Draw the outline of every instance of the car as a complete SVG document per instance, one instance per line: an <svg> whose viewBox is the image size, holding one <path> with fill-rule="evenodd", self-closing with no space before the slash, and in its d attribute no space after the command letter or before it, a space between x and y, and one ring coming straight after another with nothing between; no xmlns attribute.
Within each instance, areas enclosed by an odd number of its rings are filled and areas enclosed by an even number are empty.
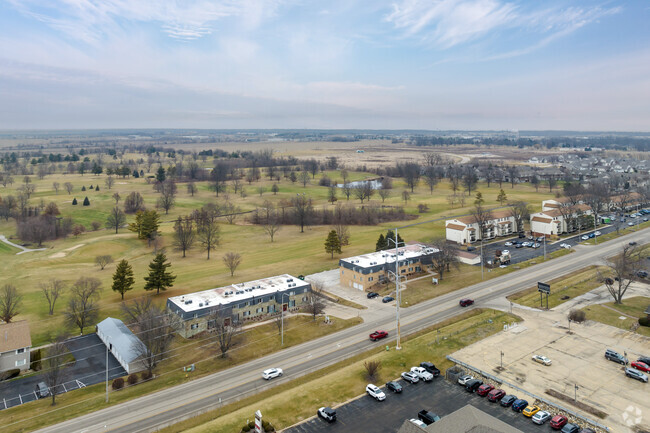
<svg viewBox="0 0 650 433"><path fill-rule="evenodd" d="M536 249L541 247L541 244L540 243L536 243L533 245L531 246Z"/></svg>
<svg viewBox="0 0 650 433"><path fill-rule="evenodd" d="M335 410L329 407L322 407L318 409L318 416L328 421L329 422L333 422L337 420L336 412Z"/></svg>
<svg viewBox="0 0 650 433"><path fill-rule="evenodd" d="M387 398L386 397L385 393L379 388L373 384L368 384L366 387L366 393L377 400L378 401L383 401Z"/></svg>
<svg viewBox="0 0 650 433"><path fill-rule="evenodd" d="M382 300L383 303L388 303L394 300L395 299L391 296L385 296Z"/></svg>
<svg viewBox="0 0 650 433"><path fill-rule="evenodd" d="M522 245L523 247L527 247L532 244L529 242L522 242L521 246Z"/></svg>
<svg viewBox="0 0 650 433"><path fill-rule="evenodd" d="M632 226L635 224L632 222L628 222L627 224L628 226Z"/></svg>
<svg viewBox="0 0 650 433"><path fill-rule="evenodd" d="M488 393L487 397L488 401L492 402L496 402L501 400L506 394L504 390L500 389L493 389Z"/></svg>
<svg viewBox="0 0 650 433"><path fill-rule="evenodd" d="M503 251L502 249L502 254L508 254L510 253L509 250L505 249Z"/></svg>
<svg viewBox="0 0 650 433"><path fill-rule="evenodd" d="M513 244L512 242L508 241L509 242L505 242L504 245L505 246L512 246Z"/></svg>
<svg viewBox="0 0 650 433"><path fill-rule="evenodd" d="M632 368L625 368L625 374L627 377L635 379L645 383L649 382L648 381L648 376L640 371Z"/></svg>
<svg viewBox="0 0 650 433"><path fill-rule="evenodd" d="M568 423L562 428L561 433L579 433L580 429L580 428L578 425L570 423Z"/></svg>
<svg viewBox="0 0 650 433"><path fill-rule="evenodd" d="M556 430L560 430L568 421L567 417L563 415L556 415L551 419L550 424L551 428Z"/></svg>
<svg viewBox="0 0 650 433"><path fill-rule="evenodd" d="M440 375L440 371L433 363L429 362L421 362L419 366L424 368L435 377L437 377Z"/></svg>
<svg viewBox="0 0 650 433"><path fill-rule="evenodd" d="M386 383L386 389L391 391L395 393L401 393L403 389L401 385L398 382L394 381L390 381Z"/></svg>
<svg viewBox="0 0 650 433"><path fill-rule="evenodd" d="M48 397L50 395L49 390L45 382L38 382L36 386L36 391L35 389L36 394L39 399L42 398Z"/></svg>
<svg viewBox="0 0 650 433"><path fill-rule="evenodd" d="M533 423L540 425L544 424L546 422L551 418L551 414L549 412L540 410L532 416L532 419Z"/></svg>
<svg viewBox="0 0 650 433"><path fill-rule="evenodd" d="M595 232L594 233L595 236L600 236L601 234L601 232L599 231L597 231Z"/></svg>
<svg viewBox="0 0 650 433"><path fill-rule="evenodd" d="M475 378L472 376L467 374L459 377L458 382L461 385L466 385L468 381L472 380Z"/></svg>
<svg viewBox="0 0 650 433"><path fill-rule="evenodd" d="M581 236L581 239L584 240L588 240L589 238L589 236L588 235L585 235Z"/></svg>
<svg viewBox="0 0 650 433"><path fill-rule="evenodd" d="M513 395L505 395L500 401L500 405L504 407L509 407L517 400L518 400L517 396Z"/></svg>
<svg viewBox="0 0 650 433"><path fill-rule="evenodd" d="M650 366L650 357L644 356L640 356L637 360L637 362L640 362L645 363L645 364Z"/></svg>
<svg viewBox="0 0 650 433"><path fill-rule="evenodd" d="M637 245L637 242L636 241L633 241L629 242L630 247L631 246L633 246Z"/></svg>
<svg viewBox="0 0 650 433"><path fill-rule="evenodd" d="M581 433L596 433L596 431L590 428L583 428L578 432Z"/></svg>
<svg viewBox="0 0 650 433"><path fill-rule="evenodd" d="M485 396L496 387L490 384L484 384L480 386L479 386L476 392L476 394L483 397L484 396Z"/></svg>
<svg viewBox="0 0 650 433"><path fill-rule="evenodd" d="M440 420L440 417L436 414L432 412L425 410L421 410L418 414L418 419L419 419L427 425L433 424L434 423Z"/></svg>
<svg viewBox="0 0 650 433"><path fill-rule="evenodd" d="M423 429L424 429L428 426L426 424L418 419L416 419L412 418L414 419L409 419L410 422L415 425Z"/></svg>
<svg viewBox="0 0 650 433"><path fill-rule="evenodd" d="M372 299L377 297L380 295L376 292L369 292L367 295L368 300L369 299Z"/></svg>
<svg viewBox="0 0 650 433"><path fill-rule="evenodd" d="M524 238L526 237L525 234L526 233L520 232L518 234L518 238Z"/></svg>
<svg viewBox="0 0 650 433"><path fill-rule="evenodd" d="M565 244L564 247L566 249L571 249L571 245L569 244Z"/></svg>
<svg viewBox="0 0 650 433"><path fill-rule="evenodd" d="M528 405L522 412L522 414L527 417L531 417L540 411L540 407L535 405Z"/></svg>
<svg viewBox="0 0 650 433"><path fill-rule="evenodd" d="M591 233L587 236L591 239L592 238L595 238L596 235L594 233Z"/></svg>
<svg viewBox="0 0 650 433"><path fill-rule="evenodd" d="M645 223L646 221L647 223L648 219L647 217L643 217L642 219Z"/></svg>
<svg viewBox="0 0 650 433"><path fill-rule="evenodd" d="M535 236L530 235L526 238L530 240L536 239L533 237Z"/></svg>
<svg viewBox="0 0 650 433"><path fill-rule="evenodd" d="M647 373L650 372L650 366L644 362L636 361L630 364L631 367L643 372Z"/></svg>
<svg viewBox="0 0 650 433"><path fill-rule="evenodd" d="M278 377L281 377L283 373L283 370L279 368L269 368L271 369L264 370L262 374L263 379L268 380Z"/></svg>
<svg viewBox="0 0 650 433"><path fill-rule="evenodd" d="M388 336L388 332L381 330L376 330L376 331L370 334L369 336L370 340L375 341L379 340L380 339L385 338Z"/></svg>
<svg viewBox="0 0 650 433"><path fill-rule="evenodd" d="M474 300L468 298L464 298L459 301L459 305L462 307L466 307L472 305L474 302Z"/></svg>
<svg viewBox="0 0 650 433"><path fill-rule="evenodd" d="M548 358L546 356L540 355L533 355L532 358L535 361L544 365L549 366L552 364L552 361Z"/></svg>
<svg viewBox="0 0 650 433"><path fill-rule="evenodd" d="M424 381L427 382L432 381L434 377L432 373L428 372L424 367L412 367L410 371L414 374L418 376L419 379Z"/></svg>
<svg viewBox="0 0 650 433"><path fill-rule="evenodd" d="M605 358L611 361L619 363L623 365L627 365L628 364L628 360L622 355L615 351L610 349L606 349L605 356Z"/></svg>
<svg viewBox="0 0 650 433"><path fill-rule="evenodd" d="M648 272L644 270L639 270L636 275L640 278L647 278L648 276Z"/></svg>
<svg viewBox="0 0 650 433"><path fill-rule="evenodd" d="M565 248L567 244L565 243L561 243L560 246L561 248Z"/></svg>
<svg viewBox="0 0 650 433"><path fill-rule="evenodd" d="M476 391L483 383L481 380L477 379L473 379L469 381L465 384L465 388L467 392L472 393Z"/></svg>
<svg viewBox="0 0 650 433"><path fill-rule="evenodd" d="M523 244L518 244L514 247L518 249L523 247Z"/></svg>
<svg viewBox="0 0 650 433"><path fill-rule="evenodd" d="M467 249L468 252L475 251L476 249L476 247L472 246L468 246Z"/></svg>
<svg viewBox="0 0 650 433"><path fill-rule="evenodd" d="M412 384L419 382L419 377L413 373L409 372L403 372L401 375L402 378L406 381L411 383Z"/></svg>
<svg viewBox="0 0 650 433"><path fill-rule="evenodd" d="M511 407L512 410L516 412L520 412L525 409L524 408L528 406L528 402L526 400L522 399L518 399L513 402L513 403Z"/></svg>

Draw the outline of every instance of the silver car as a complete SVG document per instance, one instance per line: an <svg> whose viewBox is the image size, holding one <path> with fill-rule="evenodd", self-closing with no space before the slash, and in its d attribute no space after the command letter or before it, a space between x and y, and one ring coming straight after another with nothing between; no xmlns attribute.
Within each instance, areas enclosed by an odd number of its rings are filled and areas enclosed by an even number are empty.
<svg viewBox="0 0 650 433"><path fill-rule="evenodd" d="M402 378L407 381L413 384L419 382L419 379L417 375L411 372L403 372L401 375Z"/></svg>
<svg viewBox="0 0 650 433"><path fill-rule="evenodd" d="M549 412L545 411L538 411L532 418L533 423L540 425L544 424L546 422L551 419L551 415Z"/></svg>
<svg viewBox="0 0 650 433"><path fill-rule="evenodd" d="M470 375L464 375L460 377L459 376L458 382L459 384L464 386L468 381L474 379L474 377Z"/></svg>

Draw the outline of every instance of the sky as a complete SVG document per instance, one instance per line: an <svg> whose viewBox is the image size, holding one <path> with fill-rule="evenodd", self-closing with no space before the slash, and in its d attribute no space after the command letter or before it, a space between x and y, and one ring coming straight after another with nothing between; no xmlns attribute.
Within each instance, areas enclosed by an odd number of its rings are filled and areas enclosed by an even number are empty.
<svg viewBox="0 0 650 433"><path fill-rule="evenodd" d="M650 1L510 0L209 0L0 0L0 129L202 128L439 129L650 131Z"/></svg>

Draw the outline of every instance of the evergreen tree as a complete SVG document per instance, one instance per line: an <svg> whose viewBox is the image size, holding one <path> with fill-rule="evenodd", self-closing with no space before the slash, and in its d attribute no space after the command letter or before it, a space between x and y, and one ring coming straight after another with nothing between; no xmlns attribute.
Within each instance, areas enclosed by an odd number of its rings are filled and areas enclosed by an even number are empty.
<svg viewBox="0 0 650 433"><path fill-rule="evenodd" d="M121 294L121 299L124 300L124 295L127 291L132 290L135 282L133 270L131 265L127 261L123 259L118 264L114 273L113 278L112 290L117 292Z"/></svg>
<svg viewBox="0 0 650 433"><path fill-rule="evenodd" d="M100 188L98 185L95 189L95 191L99 191L100 189Z"/></svg>
<svg viewBox="0 0 650 433"><path fill-rule="evenodd" d="M386 241L383 234L380 234L380 235L376 243L376 250L374 251L381 251L385 249L386 249Z"/></svg>
<svg viewBox="0 0 650 433"><path fill-rule="evenodd" d="M76 198L77 197L73 198L72 205L77 205L78 203Z"/></svg>
<svg viewBox="0 0 650 433"><path fill-rule="evenodd" d="M93 185L90 185L89 189L92 189L90 190L94 189L94 186Z"/></svg>
<svg viewBox="0 0 650 433"><path fill-rule="evenodd" d="M332 259L335 252L341 254L341 247L339 239L336 230L331 230L329 233L324 245L326 252L331 253L331 257Z"/></svg>
<svg viewBox="0 0 650 433"><path fill-rule="evenodd" d="M484 198L483 200L482 194L479 190L476 194L474 203L476 204L474 205L482 205L484 202Z"/></svg>
<svg viewBox="0 0 650 433"><path fill-rule="evenodd" d="M393 249L395 248L395 234L392 230L388 230L385 239L386 244L384 250ZM405 245L405 241L403 240L399 234L398 233L397 240L398 246L401 247Z"/></svg>
<svg viewBox="0 0 650 433"><path fill-rule="evenodd" d="M497 200L502 206L507 200L507 196L503 189L501 189L497 198Z"/></svg>
<svg viewBox="0 0 650 433"><path fill-rule="evenodd" d="M155 210L146 210L136 212L136 221L128 225L130 230L138 234L138 239L144 239L151 240L157 235L160 222L160 218L158 214Z"/></svg>
<svg viewBox="0 0 650 433"><path fill-rule="evenodd" d="M149 275L144 278L146 282L144 289L148 291L151 290L156 290L158 295L162 289L164 292L168 287L172 287L176 277L169 271L166 270L171 267L171 263L166 263L167 258L163 252L156 254L154 259L149 265Z"/></svg>
<svg viewBox="0 0 650 433"><path fill-rule="evenodd" d="M84 186L83 185L81 191L86 191L86 187Z"/></svg>
<svg viewBox="0 0 650 433"><path fill-rule="evenodd" d="M85 197L84 201L83 202L83 206L88 206L90 205L90 201L89 201L88 197Z"/></svg>
<svg viewBox="0 0 650 433"><path fill-rule="evenodd" d="M133 175L134 178L139 178L140 176L137 170L134 170L132 175Z"/></svg>
<svg viewBox="0 0 650 433"><path fill-rule="evenodd" d="M156 179L159 182L164 182L166 179L165 169L161 166L157 169Z"/></svg>

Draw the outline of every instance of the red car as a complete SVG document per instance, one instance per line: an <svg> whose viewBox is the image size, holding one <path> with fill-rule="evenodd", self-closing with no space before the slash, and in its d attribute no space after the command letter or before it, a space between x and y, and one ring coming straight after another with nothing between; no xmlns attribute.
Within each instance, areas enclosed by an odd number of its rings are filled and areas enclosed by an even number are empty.
<svg viewBox="0 0 650 433"><path fill-rule="evenodd" d="M506 394L504 390L500 389L494 389L488 393L487 397L489 401L494 402L500 401Z"/></svg>
<svg viewBox="0 0 650 433"><path fill-rule="evenodd" d="M643 362L637 361L631 363L631 367L643 372L647 372L646 373L650 372L650 366Z"/></svg>
<svg viewBox="0 0 650 433"><path fill-rule="evenodd" d="M381 330L377 330L369 335L371 341L376 341L383 338L384 338L388 336L388 332Z"/></svg>
<svg viewBox="0 0 650 433"><path fill-rule="evenodd" d="M562 415L556 415L551 419L550 424L551 428L555 429L556 430L560 430L568 421L567 417Z"/></svg>
<svg viewBox="0 0 650 433"><path fill-rule="evenodd" d="M473 304L474 302L474 300L467 298L463 299L462 298L459 302L460 306L463 307L469 306Z"/></svg>
<svg viewBox="0 0 650 433"><path fill-rule="evenodd" d="M494 386L489 384L484 384L480 386L476 392L478 396L485 396L494 389Z"/></svg>

